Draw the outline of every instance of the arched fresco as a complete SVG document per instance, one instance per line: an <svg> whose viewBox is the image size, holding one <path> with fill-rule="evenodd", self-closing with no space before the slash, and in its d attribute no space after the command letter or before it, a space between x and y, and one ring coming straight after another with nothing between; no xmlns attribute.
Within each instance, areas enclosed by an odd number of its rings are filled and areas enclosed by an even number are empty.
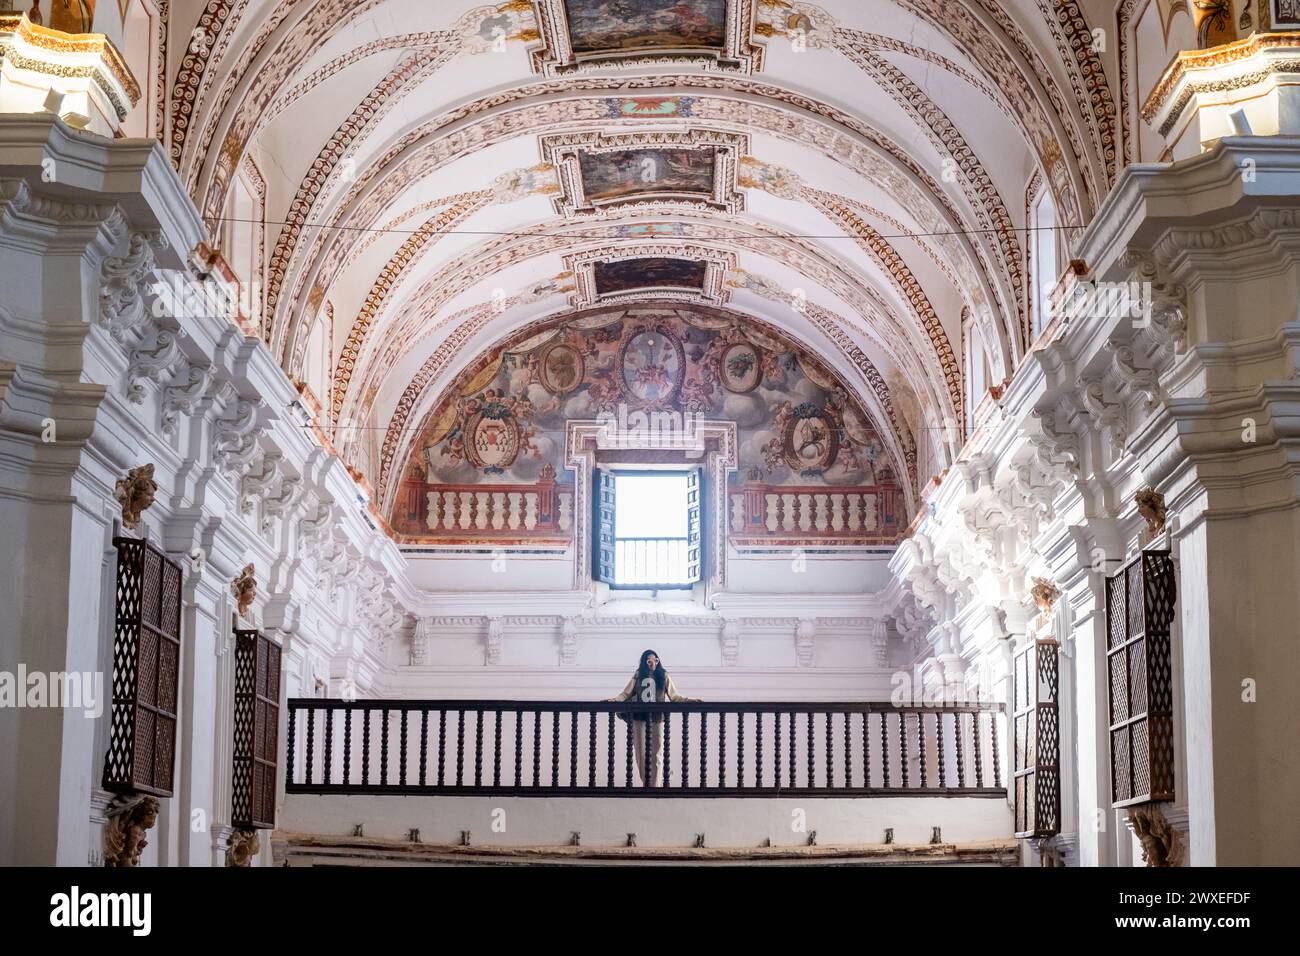
<svg viewBox="0 0 1300 956"><path fill-rule="evenodd" d="M533 323L484 353L459 375L427 417L405 465L390 524L407 543L568 543L572 527L573 477L563 462L567 421L604 421L620 447L657 452L661 460L674 460L701 420L736 422L740 463L729 479L727 525L732 543L755 546L799 543L885 545L898 541L902 504L895 463L888 459L876 425L839 377L802 346L770 325L720 309L670 303L600 308Z"/></svg>

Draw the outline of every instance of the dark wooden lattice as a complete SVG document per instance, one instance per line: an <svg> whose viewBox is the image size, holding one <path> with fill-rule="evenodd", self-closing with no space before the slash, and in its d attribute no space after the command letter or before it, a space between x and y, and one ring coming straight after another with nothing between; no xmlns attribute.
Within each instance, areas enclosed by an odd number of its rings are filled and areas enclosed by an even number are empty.
<svg viewBox="0 0 1300 956"><path fill-rule="evenodd" d="M1059 721L1059 663L1057 642L1051 639L1031 641L1015 655L1013 671L1013 760L1015 835L1021 838L1051 837L1060 831Z"/></svg>
<svg viewBox="0 0 1300 956"><path fill-rule="evenodd" d="M109 746L104 765L103 788L115 792L136 792L165 797L172 795L181 645L181 569L156 547L141 539L115 538L113 543L118 550Z"/></svg>
<svg viewBox="0 0 1300 956"><path fill-rule="evenodd" d="M1173 563L1169 551L1147 550L1137 555L1106 581L1107 671L1109 697L1112 797L1114 807L1175 799L1171 638L1170 627L1175 613L1176 587Z"/></svg>
<svg viewBox="0 0 1300 956"><path fill-rule="evenodd" d="M614 474L597 468L593 473L593 498L596 539L593 549L593 573L597 581L613 583L615 579L615 489L616 483Z"/></svg>
<svg viewBox="0 0 1300 956"><path fill-rule="evenodd" d="M276 784L278 777L277 750L281 665L280 645L257 630L235 629L234 729L232 821L235 827L270 829L274 827Z"/></svg>

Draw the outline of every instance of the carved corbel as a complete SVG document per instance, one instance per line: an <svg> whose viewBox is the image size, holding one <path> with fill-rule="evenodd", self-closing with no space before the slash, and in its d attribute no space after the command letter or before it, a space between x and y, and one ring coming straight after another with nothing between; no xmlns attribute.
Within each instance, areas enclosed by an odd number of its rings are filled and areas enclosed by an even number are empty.
<svg viewBox="0 0 1300 956"><path fill-rule="evenodd" d="M164 435L175 435L179 414L192 415L196 405L208 391L212 383L215 373L214 369L210 366L189 365L185 374L185 384L176 383L166 386L163 393L161 428Z"/></svg>
<svg viewBox="0 0 1300 956"><path fill-rule="evenodd" d="M1125 410L1122 404L1108 403L1105 399L1105 388L1102 380L1084 382L1079 392L1079 398L1094 426L1100 430L1108 443L1116 453L1122 454L1127 438L1127 423Z"/></svg>
<svg viewBox="0 0 1300 956"><path fill-rule="evenodd" d="M1149 368L1138 368L1132 347L1126 345L1113 345L1113 369L1122 383L1126 393L1135 393L1143 397L1145 410L1152 411L1159 397L1160 391L1155 371Z"/></svg>
<svg viewBox="0 0 1300 956"><path fill-rule="evenodd" d="M435 628L434 619L429 617L422 617L417 619L412 638L410 662L412 666L424 666L429 662L432 642Z"/></svg>
<svg viewBox="0 0 1300 956"><path fill-rule="evenodd" d="M136 348L131 353L131 358L126 375L126 395L131 404L143 404L146 392L143 383L146 379L158 385L164 376L170 373L183 358L178 338L173 332L159 329L152 348Z"/></svg>
<svg viewBox="0 0 1300 956"><path fill-rule="evenodd" d="M125 255L106 257L100 268L100 291L97 321L118 343L124 344L128 334L146 319L145 292L147 277L156 264L156 252L167 248L167 239L160 233L136 232L131 234Z"/></svg>
<svg viewBox="0 0 1300 956"><path fill-rule="evenodd" d="M267 531L275 518L288 518L294 507L300 499L303 489L302 479L286 476L281 479L279 493L264 500L264 511L263 530Z"/></svg>
<svg viewBox="0 0 1300 956"><path fill-rule="evenodd" d="M1133 280L1143 284L1143 299L1150 298L1144 305L1144 316L1135 322L1140 337L1150 342L1154 350L1153 363L1158 365L1168 356L1182 351L1186 344L1187 318L1186 289L1181 285L1162 281L1155 255L1147 250L1129 249L1124 256L1121 263L1134 270Z"/></svg>
<svg viewBox="0 0 1300 956"><path fill-rule="evenodd" d="M816 624L814 619L805 618L798 621L795 631L795 646L798 665L802 667L811 667L813 663L814 643L816 631Z"/></svg>
<svg viewBox="0 0 1300 956"><path fill-rule="evenodd" d="M252 860L260 850L260 843L258 831L254 829L235 829L229 838L225 858L226 867L246 868L250 867Z"/></svg>
<svg viewBox="0 0 1300 956"><path fill-rule="evenodd" d="M321 541L328 530L333 516L333 504L326 502L322 502L308 515L299 520L298 526L300 542L309 543L317 543Z"/></svg>
<svg viewBox="0 0 1300 956"><path fill-rule="evenodd" d="M485 638L485 646L486 662L490 665L499 665L501 661L504 634L503 625L500 617L493 616L487 619Z"/></svg>
<svg viewBox="0 0 1300 956"><path fill-rule="evenodd" d="M257 501L263 498L278 475L281 456L275 452L263 455L257 472L251 471L243 476L240 483L241 494L240 499L240 509L243 514L250 515L254 512Z"/></svg>
<svg viewBox="0 0 1300 956"><path fill-rule="evenodd" d="M576 663L578 647L578 619L574 617L564 618L561 628L560 653L560 661L562 665L571 665Z"/></svg>
<svg viewBox="0 0 1300 956"><path fill-rule="evenodd" d="M729 619L724 621L721 629L720 636L722 659L724 666L736 666L739 662L739 658L741 634L741 626L739 620Z"/></svg>
<svg viewBox="0 0 1300 956"><path fill-rule="evenodd" d="M230 473L241 473L257 453L257 439L261 429L259 404L241 399L231 417L217 419L214 429L214 460L219 467Z"/></svg>
<svg viewBox="0 0 1300 956"><path fill-rule="evenodd" d="M1050 412L1036 413L1040 428L1039 434L1027 436L1029 441L1036 451L1038 459L1045 472L1053 476L1065 475L1065 480L1078 479L1080 472L1080 458L1078 436L1070 432L1062 432L1058 430L1054 414Z"/></svg>
<svg viewBox="0 0 1300 956"><path fill-rule="evenodd" d="M879 618L872 624L871 641L874 657L876 667L888 667L888 627L885 618Z"/></svg>

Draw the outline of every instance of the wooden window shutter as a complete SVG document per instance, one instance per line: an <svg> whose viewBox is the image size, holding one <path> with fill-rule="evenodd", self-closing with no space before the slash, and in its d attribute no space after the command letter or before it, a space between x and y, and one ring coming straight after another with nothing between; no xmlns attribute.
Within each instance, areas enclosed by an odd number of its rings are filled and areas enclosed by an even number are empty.
<svg viewBox="0 0 1300 956"><path fill-rule="evenodd" d="M615 579L615 481L615 475L602 469L595 469L593 473L594 522L596 535L593 550L593 573L598 581L613 583Z"/></svg>
<svg viewBox="0 0 1300 956"><path fill-rule="evenodd" d="M1031 641L1013 657L1013 760L1015 836L1019 838L1048 837L1060 832L1059 725L1059 662L1057 641L1048 639Z"/></svg>
<svg viewBox="0 0 1300 956"><path fill-rule="evenodd" d="M257 630L235 630L234 730L232 797L232 824L239 828L273 829L278 775L278 727L280 706L281 646Z"/></svg>
<svg viewBox="0 0 1300 956"><path fill-rule="evenodd" d="M702 568L702 509L701 478L699 469L693 469L687 475L687 582L696 582L700 580Z"/></svg>
<svg viewBox="0 0 1300 956"><path fill-rule="evenodd" d="M1112 796L1112 805L1117 808L1147 802L1175 799L1171 637L1170 629L1176 606L1176 586L1173 562L1169 550L1147 550L1134 557L1106 581L1107 660Z"/></svg>
<svg viewBox="0 0 1300 956"><path fill-rule="evenodd" d="M163 797L172 796L181 648L181 590L182 574L180 566L147 541L131 538L115 538L113 542L118 551L110 723L110 740L103 773L103 788L117 793L138 792Z"/></svg>

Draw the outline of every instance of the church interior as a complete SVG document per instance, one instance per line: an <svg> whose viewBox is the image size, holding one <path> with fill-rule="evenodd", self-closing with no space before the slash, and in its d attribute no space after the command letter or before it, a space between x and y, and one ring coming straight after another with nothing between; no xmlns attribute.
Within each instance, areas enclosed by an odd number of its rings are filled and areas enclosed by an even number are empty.
<svg viewBox="0 0 1300 956"><path fill-rule="evenodd" d="M1300 866L1300 695L1300 1L1286 0L11 0L0 2L0 821L0 865L51 867L334 867L669 864L1140 868Z"/></svg>

